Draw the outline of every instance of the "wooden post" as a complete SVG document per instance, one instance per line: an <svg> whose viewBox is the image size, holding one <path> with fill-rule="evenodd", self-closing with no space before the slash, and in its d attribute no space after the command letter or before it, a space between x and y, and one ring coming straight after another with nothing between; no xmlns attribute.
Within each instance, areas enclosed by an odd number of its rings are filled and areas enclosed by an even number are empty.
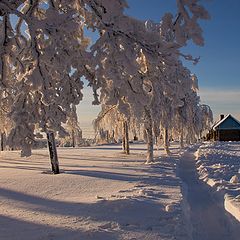
<svg viewBox="0 0 240 240"><path fill-rule="evenodd" d="M47 135L48 144L50 159L52 168L52 172L55 174L59 174L60 173L59 168L59 164L58 159L56 146L55 141L54 133L52 132L48 132Z"/></svg>

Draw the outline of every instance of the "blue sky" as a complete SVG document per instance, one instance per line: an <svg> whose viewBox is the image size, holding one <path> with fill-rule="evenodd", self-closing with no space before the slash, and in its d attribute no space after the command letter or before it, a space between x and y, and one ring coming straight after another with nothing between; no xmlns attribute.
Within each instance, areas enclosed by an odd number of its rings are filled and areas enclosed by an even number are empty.
<svg viewBox="0 0 240 240"><path fill-rule="evenodd" d="M182 50L197 57L201 57L200 63L195 66L191 64L187 64L188 68L197 75L199 80L200 94L203 103L210 105L214 113L216 119L220 113L226 114L230 113L240 119L240 33L240 29L239 25L240 21L240 0L201 0L202 4L207 8L211 16L210 21L201 21L201 25L204 31L205 47L197 47L190 42L188 47ZM165 11L175 12L175 0L127 0L130 8L126 10L126 14L137 18L143 20L151 19L158 22ZM80 122L92 121L100 108L94 106L89 113L90 101L86 96L79 109L79 114ZM85 116L83 119L81 116Z"/></svg>

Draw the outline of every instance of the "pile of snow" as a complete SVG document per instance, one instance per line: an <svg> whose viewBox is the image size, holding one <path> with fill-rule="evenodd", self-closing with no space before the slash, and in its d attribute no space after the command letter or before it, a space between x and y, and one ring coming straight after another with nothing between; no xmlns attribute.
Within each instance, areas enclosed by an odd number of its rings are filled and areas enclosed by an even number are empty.
<svg viewBox="0 0 240 240"><path fill-rule="evenodd" d="M172 239L185 240L191 239L184 213L180 179L176 176L177 158L163 157L155 164L148 165L144 164L146 151L146 145L140 144L131 145L132 153L128 156L122 154L121 147L117 145L88 147L75 149L58 148L59 160L62 173L58 175L49 174L49 162L47 149L35 150L30 158L20 158L17 151L5 152L0 154L0 239L9 240L35 240L39 239L46 240L54 239L63 240L74 240L81 239L88 240L129 239L168 240ZM177 156L177 148L171 150Z"/></svg>
<svg viewBox="0 0 240 240"><path fill-rule="evenodd" d="M224 197L224 203L225 209L229 212L240 222L240 142L215 142L213 143L205 143L201 146L199 148L195 155L197 160L197 168L200 178L210 186L212 187Z"/></svg>

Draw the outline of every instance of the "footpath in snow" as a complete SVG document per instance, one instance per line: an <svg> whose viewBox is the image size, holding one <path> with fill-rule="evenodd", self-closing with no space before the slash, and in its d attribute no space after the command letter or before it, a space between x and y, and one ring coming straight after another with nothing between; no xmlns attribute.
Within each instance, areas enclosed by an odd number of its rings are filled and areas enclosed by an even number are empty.
<svg viewBox="0 0 240 240"><path fill-rule="evenodd" d="M73 149L59 149L58 153L62 173L56 176L48 174L49 162L47 150L36 150L30 158L19 158L19 152L5 152L0 154L0 240L77 240L81 239L88 240L110 240L119 239L134 240L138 239L157 240L168 240L172 239L183 240L191 239L189 232L189 224L185 218L183 210L183 200L181 192L181 180L176 176L178 153L178 149L172 149L173 154L170 158L162 157L159 163L151 165L144 165L146 146L142 144L131 145L132 151L131 156L122 155L120 146L103 146Z"/></svg>
<svg viewBox="0 0 240 240"><path fill-rule="evenodd" d="M199 180L198 175L196 169L196 162L194 154L196 147L192 149L191 148L186 151L181 158L180 163L179 170L179 174L182 179L186 185L185 193L189 206L189 215L192 225L192 236L194 240L238 240L240 235L240 224L235 221L229 216L228 217L222 205L221 204L217 204L211 193L211 189L206 186L206 184Z"/></svg>

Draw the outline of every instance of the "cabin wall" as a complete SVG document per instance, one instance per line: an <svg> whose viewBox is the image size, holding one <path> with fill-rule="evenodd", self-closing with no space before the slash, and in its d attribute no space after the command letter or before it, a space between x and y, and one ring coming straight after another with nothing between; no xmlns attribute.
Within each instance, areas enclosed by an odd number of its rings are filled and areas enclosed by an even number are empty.
<svg viewBox="0 0 240 240"><path fill-rule="evenodd" d="M216 141L240 141L240 130L217 130L215 131L214 132L214 138L212 138Z"/></svg>

